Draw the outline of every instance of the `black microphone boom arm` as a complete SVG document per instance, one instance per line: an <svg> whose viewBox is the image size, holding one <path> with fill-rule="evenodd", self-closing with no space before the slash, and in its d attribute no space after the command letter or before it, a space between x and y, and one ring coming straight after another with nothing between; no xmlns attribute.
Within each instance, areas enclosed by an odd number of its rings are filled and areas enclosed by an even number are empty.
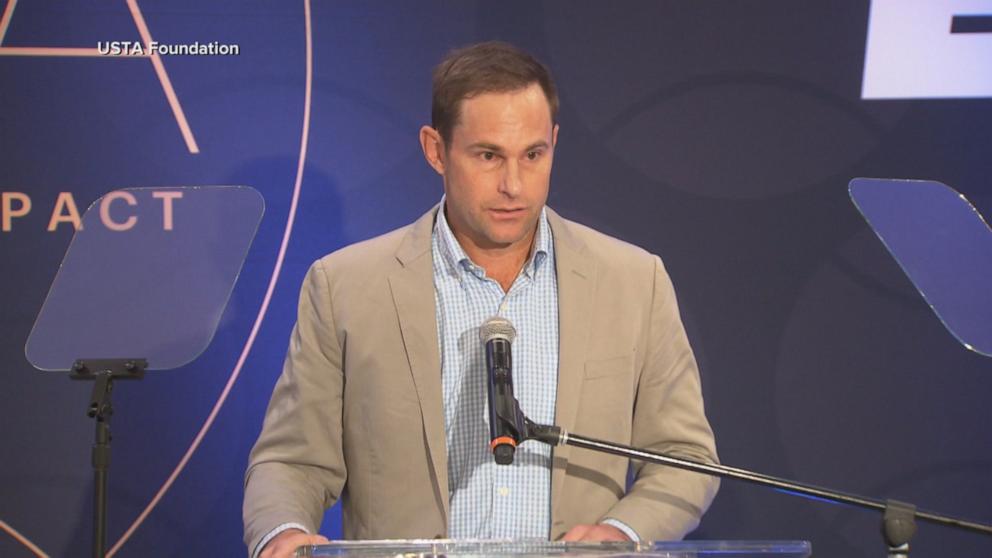
<svg viewBox="0 0 992 558"><path fill-rule="evenodd" d="M914 519L992 536L992 526L936 513L920 510L909 504L892 500L881 500L852 494L723 465L696 461L591 438L568 432L560 427L536 424L523 416L518 407L518 415L525 423L520 440L536 440L553 446L568 445L652 463L669 466L708 475L738 480L778 489L791 494L810 496L829 501L884 512L883 531L891 556L908 556L908 543L915 531Z"/></svg>

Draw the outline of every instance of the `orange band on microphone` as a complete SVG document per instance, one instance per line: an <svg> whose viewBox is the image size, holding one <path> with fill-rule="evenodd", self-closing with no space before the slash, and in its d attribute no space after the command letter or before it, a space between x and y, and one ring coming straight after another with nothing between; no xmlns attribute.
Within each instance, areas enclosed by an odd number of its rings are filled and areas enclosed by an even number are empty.
<svg viewBox="0 0 992 558"><path fill-rule="evenodd" d="M495 450L496 447L503 444L507 444L511 446L516 447L517 443L513 438L506 436L496 438L491 441L491 450Z"/></svg>

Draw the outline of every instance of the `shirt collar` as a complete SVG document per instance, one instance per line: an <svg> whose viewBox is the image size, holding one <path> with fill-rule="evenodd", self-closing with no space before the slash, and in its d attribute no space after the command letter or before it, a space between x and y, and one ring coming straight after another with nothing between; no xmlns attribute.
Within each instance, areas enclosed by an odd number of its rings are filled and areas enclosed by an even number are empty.
<svg viewBox="0 0 992 558"><path fill-rule="evenodd" d="M485 270L470 260L455 237L447 221L445 214L445 197L442 196L435 222L434 234L444 266L452 274L460 277L466 271L480 278L485 278ZM546 212L546 208L542 207L534 240L534 245L531 256L522 271L526 275L532 280L553 253L553 242Z"/></svg>

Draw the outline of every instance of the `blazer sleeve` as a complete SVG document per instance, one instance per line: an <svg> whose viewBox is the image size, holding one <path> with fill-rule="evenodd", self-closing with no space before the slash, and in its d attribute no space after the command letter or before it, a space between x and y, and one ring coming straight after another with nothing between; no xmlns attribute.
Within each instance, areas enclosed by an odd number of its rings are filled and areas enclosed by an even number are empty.
<svg viewBox="0 0 992 558"><path fill-rule="evenodd" d="M714 463L718 461L713 433L705 415L698 368L681 321L672 283L660 259L655 256L651 309L648 323L646 355L635 395L631 440L633 446L693 460ZM641 540L679 540L695 528L715 495L719 485L717 478L666 466L633 462L635 480L627 493L606 515L625 524L635 531Z"/></svg>
<svg viewBox="0 0 992 558"><path fill-rule="evenodd" d="M297 322L292 334L282 373L274 389L265 417L261 434L251 453L246 474L243 510L244 537L250 553L268 532L283 523L298 523L307 527L312 534L318 531L324 511L335 503L341 494L347 474L342 449L343 351L336 332L328 277L322 261L318 261L310 268L301 291Z"/></svg>

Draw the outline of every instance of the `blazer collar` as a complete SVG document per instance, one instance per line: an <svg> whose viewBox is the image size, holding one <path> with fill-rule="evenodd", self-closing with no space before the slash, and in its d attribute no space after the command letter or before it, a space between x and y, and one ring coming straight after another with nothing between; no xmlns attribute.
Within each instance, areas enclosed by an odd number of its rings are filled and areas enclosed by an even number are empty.
<svg viewBox="0 0 992 558"><path fill-rule="evenodd" d="M443 515L443 524L447 526L449 511L449 496L447 466L447 453L444 423L440 355L437 330L432 259L430 254L431 234L438 205L410 225L395 255L402 267L391 273L388 279L399 322L403 343L419 402L433 475L435 497Z"/></svg>
<svg viewBox="0 0 992 558"><path fill-rule="evenodd" d="M415 260L425 255L430 256L432 233L435 219L440 207L440 202L410 225L396 253L396 257L403 266L407 267Z"/></svg>
<svg viewBox="0 0 992 558"><path fill-rule="evenodd" d="M558 286L559 328L559 367L557 388L555 424L567 431L573 430L576 420L584 375L584 366L592 322L596 319L594 299L596 286L597 272L595 261L586 244L577 234L577 225L563 219L555 212L549 209L548 216L554 239ZM552 502L552 532L559 530L558 520L566 510L560 510L566 469L571 451L569 446L557 446L553 451L551 492Z"/></svg>

